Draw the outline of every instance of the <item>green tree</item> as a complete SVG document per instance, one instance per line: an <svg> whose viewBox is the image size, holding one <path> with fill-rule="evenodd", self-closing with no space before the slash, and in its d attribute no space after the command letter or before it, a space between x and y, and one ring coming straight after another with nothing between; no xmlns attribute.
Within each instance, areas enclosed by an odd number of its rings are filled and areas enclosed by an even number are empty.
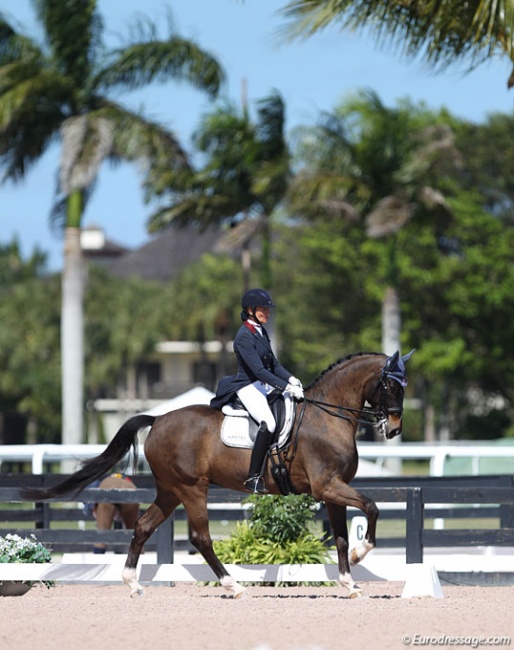
<svg viewBox="0 0 514 650"><path fill-rule="evenodd" d="M344 219L330 219L304 223L288 222L278 225L275 246L275 261L276 293L280 297L276 315L278 333L282 343L280 355L281 361L306 383L315 378L321 371L339 358L360 350L378 350L380 339L380 310L382 275L379 257L363 247L367 237L363 229Z"/></svg>
<svg viewBox="0 0 514 650"><path fill-rule="evenodd" d="M405 330L409 332L410 344L417 348L415 366L424 383L426 404L436 406L434 428L440 432L432 437L459 437L498 438L507 433L512 426L514 401L512 368L514 329L510 315L514 305L512 291L514 276L511 260L514 243L514 231L483 209L481 195L464 191L450 199L455 217L443 235L428 224L413 224L414 228L401 234L400 273L404 309Z"/></svg>
<svg viewBox="0 0 514 650"><path fill-rule="evenodd" d="M476 0L470 3L458 0L350 0L288 0L282 12L289 22L286 31L289 37L307 37L331 25L344 29L367 31L375 36L379 44L396 47L404 56L413 59L421 58L438 70L461 60L470 69L499 54L506 56L514 63L514 7L511 0ZM514 83L514 70L508 81L509 89Z"/></svg>
<svg viewBox="0 0 514 650"><path fill-rule="evenodd" d="M88 396L93 399L105 392L112 395L113 387L117 387L117 394L126 398L135 398L137 394L136 382L138 365L154 353L156 344L164 338L163 325L163 288L161 283L135 278L124 280L111 276L105 269L91 265L85 299L86 360L87 372L85 376Z"/></svg>
<svg viewBox="0 0 514 650"><path fill-rule="evenodd" d="M18 240L14 238L11 243L4 245L0 245L0 297L5 293L10 291L13 285L21 281L42 276L45 271L46 257L45 253L36 248L31 255L29 259L25 260L22 257Z"/></svg>
<svg viewBox="0 0 514 650"><path fill-rule="evenodd" d="M271 246L270 217L285 195L289 174L289 153L285 138L285 105L278 91L258 102L256 123L252 122L246 106L241 109L232 104L225 105L204 116L193 138L193 143L205 162L200 169L180 177L170 175L167 169L159 170L149 185L150 192L164 199L164 206L150 219L150 228L155 231L171 224L195 224L201 227L230 222L233 228L226 238L224 251L243 248L243 284L245 289L249 288L250 267L249 260L250 243L257 234L262 234L261 285L271 288L270 262Z"/></svg>
<svg viewBox="0 0 514 650"><path fill-rule="evenodd" d="M216 60L192 42L182 38L171 29L168 38L158 39L158 29L149 21L137 23L134 39L126 45L109 51L102 44L102 22L94 0L32 0L44 37L42 45L19 32L4 14L0 14L0 164L5 168L5 177L15 181L24 176L30 167L57 139L61 147L59 178L54 216L61 219L65 230L62 293L62 335L63 439L67 442L82 442L84 353L83 332L83 264L80 246L80 229L86 204L103 160L151 161L154 156L165 160L173 170L186 166L186 156L173 133L138 113L128 109L110 97L112 91L139 89L152 82L163 82L174 79L185 80L214 96L219 89L222 73Z"/></svg>
<svg viewBox="0 0 514 650"><path fill-rule="evenodd" d="M216 380L229 373L229 359L227 353L227 346L237 328L239 320L240 289L239 284L235 281L238 276L238 267L233 258L223 255L205 254L199 261L188 265L181 273L163 292L165 306L161 315L165 336L171 339L183 339L198 342L202 353L202 360L205 361L205 343L209 340L217 340L220 344L220 352ZM202 382L211 389L215 388L216 381L206 372Z"/></svg>
<svg viewBox="0 0 514 650"><path fill-rule="evenodd" d="M480 191L484 207L487 211L501 219L505 225L514 226L514 148L504 144L514 141L514 114L495 113L489 115L484 121L478 124L466 122L460 122L455 125L456 144L465 162L465 175L461 178L465 188L471 191Z"/></svg>
<svg viewBox="0 0 514 650"><path fill-rule="evenodd" d="M2 369L0 376L0 411L5 418L22 417L28 424L28 442L59 442L59 436L55 433L60 430L60 362L59 339L60 283L57 275L49 278L25 277L16 282L11 282L9 289L4 291L0 303L0 362Z"/></svg>
<svg viewBox="0 0 514 650"><path fill-rule="evenodd" d="M300 130L298 149L299 169L290 186L289 201L293 212L313 220L344 219L357 224L361 217L365 219L367 233L371 238L383 239L382 251L384 288L382 298L382 350L389 354L400 348L401 317L396 264L397 234L412 219L429 219L442 226L451 218L451 211L441 191L445 180L453 171L458 159L451 130L440 117L420 106L416 107L406 101L397 108L386 108L375 93L368 91L344 102L331 114L323 115L320 125Z"/></svg>

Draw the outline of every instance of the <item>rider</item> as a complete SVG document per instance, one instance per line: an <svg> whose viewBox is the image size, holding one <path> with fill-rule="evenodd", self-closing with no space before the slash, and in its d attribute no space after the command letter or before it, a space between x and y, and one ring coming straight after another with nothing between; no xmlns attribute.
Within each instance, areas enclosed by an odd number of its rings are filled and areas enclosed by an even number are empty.
<svg viewBox="0 0 514 650"><path fill-rule="evenodd" d="M267 395L276 389L283 392L287 391L296 399L301 401L304 397L302 382L280 365L273 353L269 337L263 325L268 321L271 309L275 306L268 292L258 288L247 291L243 296L241 318L243 323L237 333L233 344L238 364L237 375L221 378L216 395L211 402L211 406L219 409L237 395L251 416L260 424L256 436L251 457L248 477L244 484L247 491L254 493L266 493L263 477L266 453L273 440L276 424L275 420L267 400Z"/></svg>

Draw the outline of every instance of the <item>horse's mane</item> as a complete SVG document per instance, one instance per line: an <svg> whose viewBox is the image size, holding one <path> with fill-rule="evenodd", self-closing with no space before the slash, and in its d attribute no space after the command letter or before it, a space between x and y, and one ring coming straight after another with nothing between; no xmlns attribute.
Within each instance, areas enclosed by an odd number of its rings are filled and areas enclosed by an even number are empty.
<svg viewBox="0 0 514 650"><path fill-rule="evenodd" d="M309 384L306 388L306 390L311 388L315 385L328 373L337 367L350 360L357 357L368 356L378 356L382 353L374 352L362 352L361 352L349 354L349 355L340 358L327 367L325 370L321 371L319 375L312 381Z"/></svg>

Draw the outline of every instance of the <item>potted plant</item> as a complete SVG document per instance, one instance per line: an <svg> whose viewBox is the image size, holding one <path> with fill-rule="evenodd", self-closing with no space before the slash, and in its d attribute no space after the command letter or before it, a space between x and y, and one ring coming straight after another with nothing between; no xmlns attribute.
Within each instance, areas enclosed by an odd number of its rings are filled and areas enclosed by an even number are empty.
<svg viewBox="0 0 514 650"><path fill-rule="evenodd" d="M51 562L51 552L41 544L33 534L23 538L16 534L8 534L3 537L0 536L0 563L47 563ZM24 581L0 580L0 596L13 595L22 595L28 591L33 585L34 581ZM52 581L41 581L48 588L54 585Z"/></svg>

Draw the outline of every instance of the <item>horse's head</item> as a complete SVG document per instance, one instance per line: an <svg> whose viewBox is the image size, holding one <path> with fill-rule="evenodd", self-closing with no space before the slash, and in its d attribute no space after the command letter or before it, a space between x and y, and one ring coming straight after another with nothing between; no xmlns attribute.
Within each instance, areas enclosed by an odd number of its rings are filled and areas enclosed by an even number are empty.
<svg viewBox="0 0 514 650"><path fill-rule="evenodd" d="M402 430L402 422L404 391L407 384L407 379L405 365L415 351L413 350L402 357L398 351L386 359L373 397L370 401L378 419L377 430L389 440L400 434Z"/></svg>

